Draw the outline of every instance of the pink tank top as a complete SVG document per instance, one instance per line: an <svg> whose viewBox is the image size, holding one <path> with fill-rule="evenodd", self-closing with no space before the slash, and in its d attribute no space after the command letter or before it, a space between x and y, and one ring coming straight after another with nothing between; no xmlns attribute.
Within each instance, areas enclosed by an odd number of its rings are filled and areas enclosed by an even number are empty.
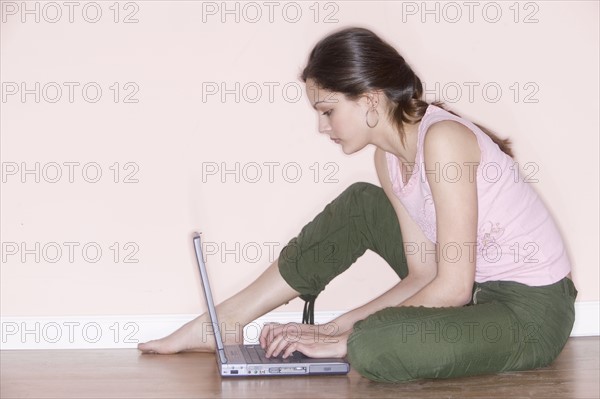
<svg viewBox="0 0 600 399"><path fill-rule="evenodd" d="M452 120L462 123L475 134L481 153L480 163L475 176L475 165L469 168L477 180L478 212L477 252L475 281L514 281L533 286L549 285L560 280L570 272L571 266L561 235L550 213L530 184L535 177L521 174L518 165L495 144L488 135L468 120L458 117L435 105L429 105L418 129L418 146L413 172L406 185L403 184L398 158L390 153L386 153L387 164L394 192L413 219L431 242L436 242L436 215L428 179L434 178L455 179L457 169L450 164L433 171L426 171L424 166L423 149L424 137L430 125L441 120Z"/></svg>

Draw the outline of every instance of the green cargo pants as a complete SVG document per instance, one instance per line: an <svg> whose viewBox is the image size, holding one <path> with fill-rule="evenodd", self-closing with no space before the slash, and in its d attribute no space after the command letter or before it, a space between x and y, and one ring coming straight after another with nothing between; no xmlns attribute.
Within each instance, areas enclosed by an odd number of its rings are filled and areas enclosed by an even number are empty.
<svg viewBox="0 0 600 399"><path fill-rule="evenodd" d="M348 341L348 358L353 368L367 378L378 381L401 382L425 378L446 378L490 373L531 369L548 365L559 355L570 334L574 321L574 303L577 293L571 279L565 278L554 284L540 287L533 287L510 281L497 281L474 284L472 301L468 306L443 308L405 307L389 307L355 323ZM382 189L369 183L355 183L329 204L282 249L278 262L281 276L310 303L333 278L344 271L369 249L379 254L402 279L408 272L398 221L394 210Z"/></svg>

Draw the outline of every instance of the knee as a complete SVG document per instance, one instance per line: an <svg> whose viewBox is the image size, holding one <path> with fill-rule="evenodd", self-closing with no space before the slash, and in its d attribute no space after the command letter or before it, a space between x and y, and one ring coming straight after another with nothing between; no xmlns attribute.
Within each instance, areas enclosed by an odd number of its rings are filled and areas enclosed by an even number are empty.
<svg viewBox="0 0 600 399"><path fill-rule="evenodd" d="M376 356L372 347L372 341L369 337L369 333L363 331L359 332L354 331L348 339L347 348L347 356L352 368L356 370L362 376L375 381L379 381L378 376L376 360Z"/></svg>
<svg viewBox="0 0 600 399"><path fill-rule="evenodd" d="M344 190L340 196L345 202L354 206L360 209L369 208L369 204L373 204L375 200L386 198L382 188L370 183L364 182L357 182L352 184Z"/></svg>
<svg viewBox="0 0 600 399"><path fill-rule="evenodd" d="M399 356L398 352L402 350L392 337L385 337L386 332L372 328L363 329L355 327L355 331L349 336L347 347L347 356L351 365L360 375L373 381L397 383L410 381L416 379L405 365L404 360L409 356Z"/></svg>
<svg viewBox="0 0 600 399"><path fill-rule="evenodd" d="M381 190L381 188L370 183L366 182L355 182L346 188L342 194L343 195L362 195L370 193L376 191L377 189Z"/></svg>

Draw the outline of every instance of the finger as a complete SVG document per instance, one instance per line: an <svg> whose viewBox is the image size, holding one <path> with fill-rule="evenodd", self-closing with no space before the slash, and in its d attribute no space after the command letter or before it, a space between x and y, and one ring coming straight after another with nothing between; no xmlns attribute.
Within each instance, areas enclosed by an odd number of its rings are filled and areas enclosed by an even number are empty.
<svg viewBox="0 0 600 399"><path fill-rule="evenodd" d="M278 335L276 342L272 343L272 356L278 356L291 344L298 341L301 338L297 335L293 335L287 334L285 331Z"/></svg>
<svg viewBox="0 0 600 399"><path fill-rule="evenodd" d="M282 351L283 351L291 344L285 336L281 335L281 339L279 339L277 343L274 347L272 353L273 356L276 357L280 355Z"/></svg>
<svg viewBox="0 0 600 399"><path fill-rule="evenodd" d="M290 328L290 323L286 324L274 323L265 335L265 347L270 346L277 337L282 335L285 340L292 342L301 338L301 330L298 328Z"/></svg>
<svg viewBox="0 0 600 399"><path fill-rule="evenodd" d="M295 342L288 345L283 352L283 353L282 357L285 359L291 356L296 351L300 350L301 353L300 347L301 345L297 342Z"/></svg>
<svg viewBox="0 0 600 399"><path fill-rule="evenodd" d="M266 347L267 341L267 336L269 332L269 328L270 328L268 324L264 324L262 328L259 337L259 341L260 345L263 349Z"/></svg>
<svg viewBox="0 0 600 399"><path fill-rule="evenodd" d="M296 351L298 351L305 354L306 356L306 353L304 353L304 345L298 342L294 342L289 345L288 346L285 350L282 357L286 358L290 356Z"/></svg>
<svg viewBox="0 0 600 399"><path fill-rule="evenodd" d="M265 349L272 341L277 334L276 330L279 325L279 323L266 323L261 331L261 333L259 339L260 344L263 349Z"/></svg>
<svg viewBox="0 0 600 399"><path fill-rule="evenodd" d="M284 339L282 335L277 335L269 344L265 352L266 357L271 357L274 353L278 346L280 342Z"/></svg>

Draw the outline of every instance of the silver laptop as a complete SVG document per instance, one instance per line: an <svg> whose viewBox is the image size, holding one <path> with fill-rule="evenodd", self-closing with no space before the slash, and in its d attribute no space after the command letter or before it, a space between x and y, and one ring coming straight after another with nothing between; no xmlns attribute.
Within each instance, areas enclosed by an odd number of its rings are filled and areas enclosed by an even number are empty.
<svg viewBox="0 0 600 399"><path fill-rule="evenodd" d="M347 374L350 369L349 363L344 359L338 358L309 358L299 352L295 352L287 358L277 357L266 358L264 350L258 345L223 345L220 328L211 291L201 246L200 234L195 233L193 239L194 246L204 292L216 342L217 354L217 361L221 376L229 377L244 376L317 375L324 375Z"/></svg>

